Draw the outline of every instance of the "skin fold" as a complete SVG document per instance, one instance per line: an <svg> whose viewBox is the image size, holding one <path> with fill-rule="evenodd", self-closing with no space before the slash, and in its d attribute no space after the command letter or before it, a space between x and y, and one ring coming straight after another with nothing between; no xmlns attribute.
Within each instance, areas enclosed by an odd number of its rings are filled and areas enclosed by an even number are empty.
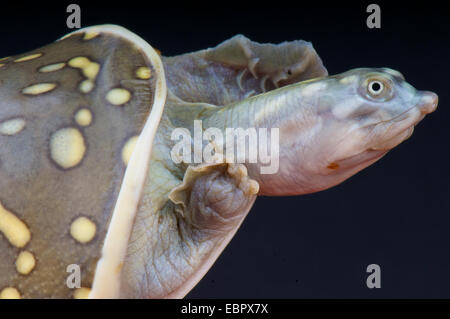
<svg viewBox="0 0 450 319"><path fill-rule="evenodd" d="M172 57L161 56L145 41L126 29L111 24L82 29L34 51L0 60L0 231L0 298L182 298L198 283L233 237L258 196L301 195L326 189L340 183L376 161L411 135L415 126L437 107L438 97L435 93L415 90L396 70L384 68L360 68L330 77L311 43L299 40L277 44L260 44L238 35L212 48ZM254 162L248 153L215 137L200 140L200 147L213 147L213 161L191 161L173 151L181 141L174 132L181 130L194 138L187 143L191 150L197 146L195 138L200 123L200 135L213 131L226 136L227 129L266 129L277 144L268 144L268 151L277 155L278 164L271 174L263 173L268 164L259 157ZM79 265L81 273L81 287L67 286L67 265ZM225 156L232 146L235 151L237 161Z"/></svg>

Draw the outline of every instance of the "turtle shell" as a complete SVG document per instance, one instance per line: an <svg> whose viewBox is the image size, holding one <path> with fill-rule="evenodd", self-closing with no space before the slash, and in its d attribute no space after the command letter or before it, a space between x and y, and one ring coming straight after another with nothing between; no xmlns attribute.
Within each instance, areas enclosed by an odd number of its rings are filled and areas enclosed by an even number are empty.
<svg viewBox="0 0 450 319"><path fill-rule="evenodd" d="M150 45L132 32L118 26L104 25L79 30L64 37L54 43L33 51L0 60L0 297L49 298L86 297L94 284L91 296L108 297L118 289L113 279L120 271L132 225L148 169L153 140L162 114L166 96L166 85L160 57ZM79 269L80 282L71 277L73 269Z"/></svg>

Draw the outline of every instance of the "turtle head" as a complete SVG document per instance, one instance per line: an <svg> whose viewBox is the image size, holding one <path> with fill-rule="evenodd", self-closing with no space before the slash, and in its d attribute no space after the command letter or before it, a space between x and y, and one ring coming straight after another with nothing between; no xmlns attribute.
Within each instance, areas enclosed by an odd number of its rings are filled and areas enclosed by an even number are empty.
<svg viewBox="0 0 450 319"><path fill-rule="evenodd" d="M300 83L285 89L292 91L293 97L287 100L294 104L290 108L290 116L285 119L277 119L277 124L280 128L280 171L272 177L263 177L268 183L261 181L263 193L275 195L300 194L322 190L338 184L379 159L390 150L411 136L415 125L427 114L432 112L437 108L438 96L431 92L417 90L405 81L404 77L398 72L387 68L371 69L366 68L353 70L334 76Z"/></svg>

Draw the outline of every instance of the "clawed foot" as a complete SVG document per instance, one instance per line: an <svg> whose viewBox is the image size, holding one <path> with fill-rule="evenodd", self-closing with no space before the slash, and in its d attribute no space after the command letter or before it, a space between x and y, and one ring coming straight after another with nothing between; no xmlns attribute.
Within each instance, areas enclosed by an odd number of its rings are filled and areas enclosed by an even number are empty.
<svg viewBox="0 0 450 319"><path fill-rule="evenodd" d="M209 60L225 64L235 68L243 68L243 71L238 74L237 79L238 87L244 88L245 77L248 73L254 78L260 80L260 90L266 91L265 85L266 80L270 80L271 84L276 87L317 77L326 76L327 72L317 54L311 44L305 41L298 41L286 42L279 44L260 44L252 41L242 35L238 35L220 44L215 48L208 50L206 57Z"/></svg>

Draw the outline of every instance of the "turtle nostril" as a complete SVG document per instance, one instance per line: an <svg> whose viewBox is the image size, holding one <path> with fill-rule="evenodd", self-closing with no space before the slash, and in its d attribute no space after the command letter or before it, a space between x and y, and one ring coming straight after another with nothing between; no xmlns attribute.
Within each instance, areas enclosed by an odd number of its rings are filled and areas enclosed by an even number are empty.
<svg viewBox="0 0 450 319"><path fill-rule="evenodd" d="M422 112L426 114L433 112L437 108L438 100L438 95L433 92L427 91L421 92L422 94L421 101L421 105L419 106Z"/></svg>

